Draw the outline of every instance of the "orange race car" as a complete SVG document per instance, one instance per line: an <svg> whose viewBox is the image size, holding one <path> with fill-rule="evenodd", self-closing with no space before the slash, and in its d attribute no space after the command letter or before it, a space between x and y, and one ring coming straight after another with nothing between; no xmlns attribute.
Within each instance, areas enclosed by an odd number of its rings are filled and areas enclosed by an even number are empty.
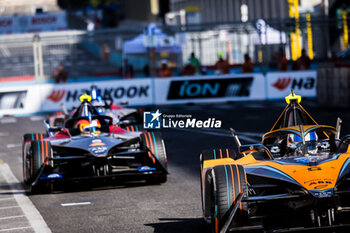
<svg viewBox="0 0 350 233"><path fill-rule="evenodd" d="M261 144L241 145L237 136L232 129L233 136L239 149L239 155L232 149L223 149L205 150L200 154L201 172L201 182L202 206L205 220L211 224L213 232L222 232L244 230L259 230L270 232L283 232L313 229L322 229L347 227L350 222L349 214L350 210L350 134L339 140L341 121L338 117L336 128L330 126L320 125L310 116L300 104L301 98L292 92L286 99L288 104L270 131L264 135Z"/></svg>

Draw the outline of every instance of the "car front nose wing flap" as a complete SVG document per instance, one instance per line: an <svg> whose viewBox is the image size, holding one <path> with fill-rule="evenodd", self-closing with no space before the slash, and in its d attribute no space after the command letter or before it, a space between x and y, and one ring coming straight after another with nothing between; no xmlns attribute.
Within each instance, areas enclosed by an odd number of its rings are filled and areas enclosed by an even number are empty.
<svg viewBox="0 0 350 233"><path fill-rule="evenodd" d="M46 163L47 159L45 159L45 161L40 168L40 169L35 179L32 183L32 186L35 186L38 182L38 181L42 174L46 166Z"/></svg>
<svg viewBox="0 0 350 233"><path fill-rule="evenodd" d="M237 211L240 204L243 199L245 193L245 189L242 189L240 193L236 199L236 203L231 212L229 216L227 221L225 223L220 231L220 233L225 233L229 231L229 228Z"/></svg>
<svg viewBox="0 0 350 233"><path fill-rule="evenodd" d="M163 166L164 165L160 163L156 157L149 148L146 148L147 151L150 152L151 156L154 158L157 163L166 173L166 174L170 174L167 169Z"/></svg>

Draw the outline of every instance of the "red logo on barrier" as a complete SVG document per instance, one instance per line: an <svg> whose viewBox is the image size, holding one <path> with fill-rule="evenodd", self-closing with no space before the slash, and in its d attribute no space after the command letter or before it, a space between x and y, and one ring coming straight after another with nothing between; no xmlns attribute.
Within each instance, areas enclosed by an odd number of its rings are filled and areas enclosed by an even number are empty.
<svg viewBox="0 0 350 233"><path fill-rule="evenodd" d="M49 17L44 17L32 18L32 23L33 25L38 24L48 24L56 22L56 17L54 16L47 16Z"/></svg>
<svg viewBox="0 0 350 233"><path fill-rule="evenodd" d="M273 86L279 90L281 91L287 88L290 84L292 80L291 78L278 78L278 80L274 83L271 85Z"/></svg>
<svg viewBox="0 0 350 233"><path fill-rule="evenodd" d="M12 24L12 20L10 19L6 19L4 20L0 20L0 27L5 27L13 25Z"/></svg>
<svg viewBox="0 0 350 233"><path fill-rule="evenodd" d="M66 92L66 90L53 90L49 96L47 96L47 99L51 100L51 101L56 103L62 100Z"/></svg>

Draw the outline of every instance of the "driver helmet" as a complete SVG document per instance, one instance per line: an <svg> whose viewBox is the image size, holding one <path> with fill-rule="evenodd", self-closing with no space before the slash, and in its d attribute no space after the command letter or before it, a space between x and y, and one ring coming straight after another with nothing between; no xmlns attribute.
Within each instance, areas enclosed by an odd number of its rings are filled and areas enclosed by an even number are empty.
<svg viewBox="0 0 350 233"><path fill-rule="evenodd" d="M95 133L99 133L100 131L101 126L100 122L96 119L92 120L91 122L87 120L83 119L84 120L80 120L76 123L75 127L79 129L81 133L86 133L91 131L91 132Z"/></svg>
<svg viewBox="0 0 350 233"><path fill-rule="evenodd" d="M91 131L91 132L96 133L100 133L101 124L100 124L99 120L95 119L93 120L92 121L89 127L90 127Z"/></svg>
<svg viewBox="0 0 350 233"><path fill-rule="evenodd" d="M293 134L289 134L288 137L287 145L288 149L292 151L293 152L300 153L298 152L302 153L302 147L303 147L302 143L302 139L299 135ZM317 140L318 138L316 133L315 132L311 132L305 135L305 143L309 154L313 154L317 153Z"/></svg>
<svg viewBox="0 0 350 233"><path fill-rule="evenodd" d="M84 128L90 125L90 122L88 120L82 119L84 120L80 120L75 124L75 128L77 128L83 133L84 131L85 133Z"/></svg>

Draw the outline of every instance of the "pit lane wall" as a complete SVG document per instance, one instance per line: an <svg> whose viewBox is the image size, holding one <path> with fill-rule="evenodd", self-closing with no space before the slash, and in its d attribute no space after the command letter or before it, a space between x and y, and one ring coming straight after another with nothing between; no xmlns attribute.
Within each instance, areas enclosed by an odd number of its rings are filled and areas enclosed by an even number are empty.
<svg viewBox="0 0 350 233"><path fill-rule="evenodd" d="M107 98L112 98L115 104L122 103L126 103L131 106L158 105L177 104L200 103L214 103L232 101L248 101L274 99L280 99L289 94L291 88L293 88L297 94L307 97L316 97L316 71L306 71L304 72L291 72L259 74L240 74L224 75L177 77L163 78L147 78L89 82L60 84L43 84L16 86L0 86L0 116L7 115L24 115L43 112L61 111L61 103L69 109L80 104L79 97L84 93L89 92L91 86L96 85L100 91L102 97Z"/></svg>

